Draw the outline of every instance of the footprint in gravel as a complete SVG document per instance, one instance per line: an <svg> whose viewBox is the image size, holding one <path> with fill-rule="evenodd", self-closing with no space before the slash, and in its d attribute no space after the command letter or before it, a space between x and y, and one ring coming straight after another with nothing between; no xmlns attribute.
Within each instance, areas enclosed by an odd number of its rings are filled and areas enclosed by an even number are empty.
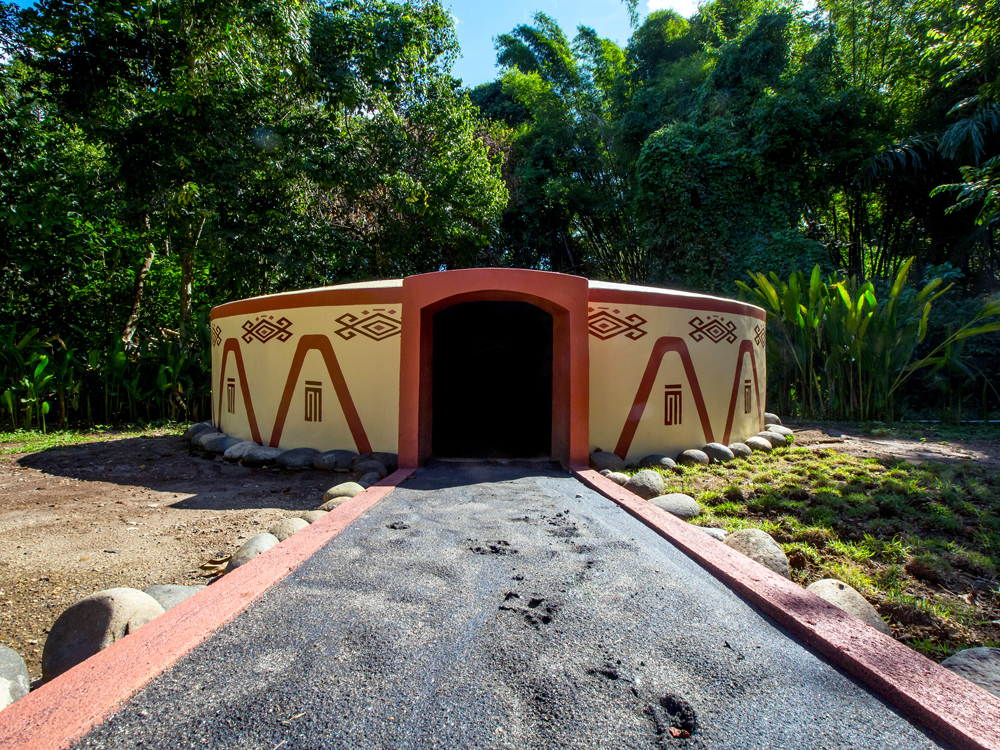
<svg viewBox="0 0 1000 750"><path fill-rule="evenodd" d="M600 676L613 681L621 680L621 676L615 666L609 663L600 668L593 668L586 671L587 674L593 676Z"/></svg>
<svg viewBox="0 0 1000 750"><path fill-rule="evenodd" d="M386 525L388 526L385 527L394 530L405 530L410 528L409 525L401 521L397 521Z"/></svg>
<svg viewBox="0 0 1000 750"><path fill-rule="evenodd" d="M668 694L651 704L647 711L653 722L662 746L670 747L670 740L691 737L697 729L697 722L694 710L689 703L680 697Z"/></svg>
<svg viewBox="0 0 1000 750"><path fill-rule="evenodd" d="M557 605L550 603L546 604L546 600L539 596L534 596L529 599L526 607L517 606L513 604L501 604L497 610L504 612L509 612L522 618L525 624L536 629L540 629L542 625L547 625L551 623L558 609ZM520 595L515 592L508 592L505 597L504 602L510 602L515 599L521 599Z"/></svg>
<svg viewBox="0 0 1000 750"><path fill-rule="evenodd" d="M518 550L510 546L509 542L505 540L487 541L479 544L478 540L472 540L468 540L474 544L468 548L471 552L481 555L494 554L498 555L517 554Z"/></svg>

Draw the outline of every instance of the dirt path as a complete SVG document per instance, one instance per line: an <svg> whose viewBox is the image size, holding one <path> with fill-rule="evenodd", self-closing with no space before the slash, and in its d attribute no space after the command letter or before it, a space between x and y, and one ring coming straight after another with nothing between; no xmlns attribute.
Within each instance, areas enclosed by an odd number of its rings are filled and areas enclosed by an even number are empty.
<svg viewBox="0 0 1000 750"><path fill-rule="evenodd" d="M230 554L249 536L265 531L288 511L315 510L323 491L338 481L335 475L311 471L293 472L242 468L192 456L179 436L139 437L66 446L32 454L0 456L0 642L24 656L33 679L40 677L40 658L48 629L62 611L76 600L102 589L123 586L141 589L155 583L204 584L197 567L219 553Z"/></svg>
<svg viewBox="0 0 1000 750"><path fill-rule="evenodd" d="M795 433L795 446L828 448L863 458L890 459L904 459L914 464L926 462L938 462L945 463L971 461L984 468L1000 468L1000 442L980 440L950 440L893 438L873 437L860 434L849 425L820 426L807 423L786 423Z"/></svg>

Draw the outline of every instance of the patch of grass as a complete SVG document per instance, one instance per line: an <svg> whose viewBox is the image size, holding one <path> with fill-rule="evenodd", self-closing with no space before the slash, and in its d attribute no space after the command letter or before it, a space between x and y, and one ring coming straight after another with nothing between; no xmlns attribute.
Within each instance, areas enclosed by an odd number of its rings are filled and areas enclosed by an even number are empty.
<svg viewBox="0 0 1000 750"><path fill-rule="evenodd" d="M918 466L897 460L862 459L828 450L789 448L731 463L663 472L666 491L693 494L705 510L699 521L728 529L759 528L774 536L790 556L795 554L794 580L805 585L822 578L836 578L855 588L879 609L896 635L933 659L954 651L960 645L982 645L1000 640L1000 583L1000 476L973 463L945 465L929 463Z"/></svg>
<svg viewBox="0 0 1000 750"><path fill-rule="evenodd" d="M39 431L18 430L11 432L0 432L0 456L6 455L37 452L68 445L92 442L100 442L128 438L166 435L182 433L186 426L175 423L167 423L153 426L127 426L120 428L103 427L99 426L89 430L68 430L43 433Z"/></svg>

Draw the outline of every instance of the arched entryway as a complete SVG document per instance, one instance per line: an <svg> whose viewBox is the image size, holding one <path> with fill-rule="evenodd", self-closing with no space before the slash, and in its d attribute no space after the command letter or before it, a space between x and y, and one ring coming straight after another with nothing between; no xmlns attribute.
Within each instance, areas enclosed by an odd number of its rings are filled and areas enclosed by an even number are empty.
<svg viewBox="0 0 1000 750"><path fill-rule="evenodd" d="M461 358L461 352L436 350L434 336L436 314L466 303L521 303L525 315L538 315L528 309L535 308L551 317L551 409L542 409L550 418L550 443L548 455L567 466L587 465L589 449L589 381L587 281L580 277L519 269L470 269L442 272L405 278L403 285L402 335L400 369L399 456L400 466L419 466L434 452L434 391L435 360L438 355ZM455 416L466 419L470 428L476 428L478 404L495 397L488 389L479 388L465 394L455 401L468 400L466 414ZM495 314L505 308L485 306L483 314ZM459 344L452 335L449 347ZM473 331L466 334L474 338L478 335Z"/></svg>
<svg viewBox="0 0 1000 750"><path fill-rule="evenodd" d="M553 365L553 316L537 306L522 301L473 301L451 305L433 314L432 391L432 455L439 457L488 458L530 458L550 456L552 443Z"/></svg>

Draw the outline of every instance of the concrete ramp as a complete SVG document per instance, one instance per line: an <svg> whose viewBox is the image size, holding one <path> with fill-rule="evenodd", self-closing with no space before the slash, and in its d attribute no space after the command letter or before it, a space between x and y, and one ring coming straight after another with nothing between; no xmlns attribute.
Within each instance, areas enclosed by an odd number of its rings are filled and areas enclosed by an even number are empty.
<svg viewBox="0 0 1000 750"><path fill-rule="evenodd" d="M244 611L152 681L76 745L82 748L231 748L271 750L301 748L747 748L897 748L907 750L943 747L856 681L807 649L656 533L554 465L436 464L419 470Z"/></svg>

